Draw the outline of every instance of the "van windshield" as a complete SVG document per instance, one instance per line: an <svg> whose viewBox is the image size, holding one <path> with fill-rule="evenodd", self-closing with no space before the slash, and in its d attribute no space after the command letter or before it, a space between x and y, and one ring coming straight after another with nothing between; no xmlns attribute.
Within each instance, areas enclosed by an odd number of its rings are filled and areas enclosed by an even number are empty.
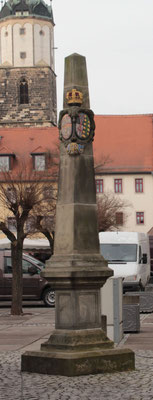
<svg viewBox="0 0 153 400"><path fill-rule="evenodd" d="M137 245L135 244L100 244L100 249L102 254L104 258L108 261L117 262L115 261L126 262L133 262L137 260Z"/></svg>

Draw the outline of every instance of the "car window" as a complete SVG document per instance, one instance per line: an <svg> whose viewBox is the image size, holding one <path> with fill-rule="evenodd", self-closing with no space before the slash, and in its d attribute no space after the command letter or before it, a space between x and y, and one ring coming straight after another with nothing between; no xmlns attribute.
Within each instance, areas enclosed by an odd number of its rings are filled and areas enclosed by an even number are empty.
<svg viewBox="0 0 153 400"><path fill-rule="evenodd" d="M12 261L11 257L4 257L4 273L7 274L12 273ZM24 259L22 261L22 268L23 274L27 274L28 272L28 268L34 265L30 262ZM39 270L38 271L39 273Z"/></svg>
<svg viewBox="0 0 153 400"><path fill-rule="evenodd" d="M28 272L28 268L34 265L30 262L24 259L22 261L22 268L23 274L29 273Z"/></svg>
<svg viewBox="0 0 153 400"><path fill-rule="evenodd" d="M12 261L11 257L4 257L4 273L7 274L12 273Z"/></svg>
<svg viewBox="0 0 153 400"><path fill-rule="evenodd" d="M32 261L31 262L38 265L39 267L44 268L45 268L45 264L39 260L34 257L33 257L28 254L26 254L26 258L30 260L28 261Z"/></svg>

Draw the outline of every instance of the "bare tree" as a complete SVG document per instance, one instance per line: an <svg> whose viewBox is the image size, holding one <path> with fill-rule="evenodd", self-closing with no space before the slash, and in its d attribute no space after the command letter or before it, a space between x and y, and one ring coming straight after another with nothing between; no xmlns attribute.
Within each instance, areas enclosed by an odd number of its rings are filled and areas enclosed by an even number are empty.
<svg viewBox="0 0 153 400"><path fill-rule="evenodd" d="M53 220L55 212L56 193L55 182L57 178L57 167L55 175L55 164L54 167L54 174L47 176L42 175L42 171L32 171L22 162L18 167L18 171L15 177L11 170L7 172L5 171L1 172L0 191L0 203L3 208L5 215L13 220L16 232L9 227L8 222L8 218L1 218L0 223L0 228L11 242L12 270L13 275L12 286L12 300L11 311L12 315L18 315L22 314L22 261L23 243L25 238L39 231L43 233L48 239L53 247L53 239L52 230L47 227L46 222L49 217ZM31 225L28 223L33 221ZM52 179L49 178L51 175Z"/></svg>
<svg viewBox="0 0 153 400"><path fill-rule="evenodd" d="M105 231L117 229L119 226L126 222L128 216L127 209L130 205L131 206L129 202L116 196L111 192L107 192L97 196L98 216L98 223L99 231Z"/></svg>

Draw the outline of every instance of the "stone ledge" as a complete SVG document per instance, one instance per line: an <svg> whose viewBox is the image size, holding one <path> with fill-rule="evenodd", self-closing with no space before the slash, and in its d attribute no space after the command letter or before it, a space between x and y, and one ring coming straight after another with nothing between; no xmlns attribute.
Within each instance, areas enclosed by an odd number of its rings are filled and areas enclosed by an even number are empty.
<svg viewBox="0 0 153 400"><path fill-rule="evenodd" d="M135 370L135 365L134 352L128 349L99 350L95 350L91 351L76 352L68 351L63 352L59 351L51 352L47 353L42 351L38 352L27 352L22 355L21 368L22 371L35 373L52 375L71 376L75 376L91 374L106 373L112 373L117 372Z"/></svg>
<svg viewBox="0 0 153 400"><path fill-rule="evenodd" d="M51 335L48 341L42 344L41 346L41 350L44 351L48 351L48 352L57 350L66 351L64 350L70 351L68 350L77 351L86 351L90 351L96 348L97 350L100 349L109 349L113 347L114 346L114 342L113 342L107 338L107 337L101 328L97 328L93 329L84 329L76 330L70 331L72 330L66 330L56 329Z"/></svg>

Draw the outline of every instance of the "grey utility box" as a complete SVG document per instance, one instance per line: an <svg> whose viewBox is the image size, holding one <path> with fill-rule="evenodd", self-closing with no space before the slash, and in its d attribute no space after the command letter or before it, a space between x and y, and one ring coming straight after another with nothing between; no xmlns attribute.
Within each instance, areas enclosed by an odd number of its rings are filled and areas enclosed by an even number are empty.
<svg viewBox="0 0 153 400"><path fill-rule="evenodd" d="M133 298L138 296L139 295L140 310L140 314L141 313L153 312L153 290L152 292L151 287L148 287L149 285L145 288L145 291L139 292L129 292L125 294L128 296L133 297Z"/></svg>
<svg viewBox="0 0 153 400"><path fill-rule="evenodd" d="M101 314L106 316L107 320L107 334L108 338L112 340L116 343L118 343L122 340L123 336L123 308L122 297L123 299L122 290L123 292L122 283L122 279L120 278L116 278L112 277L108 279L107 280L105 284L102 288L101 291Z"/></svg>
<svg viewBox="0 0 153 400"><path fill-rule="evenodd" d="M140 299L138 293L137 295L133 295L129 293L124 295L123 296L123 331L126 332L139 332L140 330Z"/></svg>

